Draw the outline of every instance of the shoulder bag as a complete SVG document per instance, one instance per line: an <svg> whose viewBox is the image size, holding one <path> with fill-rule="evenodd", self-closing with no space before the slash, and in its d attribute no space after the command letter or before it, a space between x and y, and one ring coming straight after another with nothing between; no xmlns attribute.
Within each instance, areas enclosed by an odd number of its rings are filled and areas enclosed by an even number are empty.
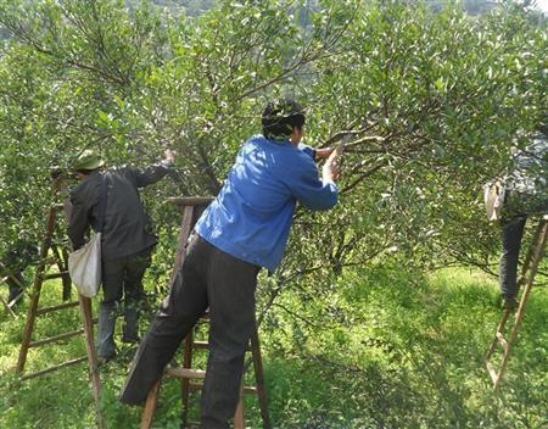
<svg viewBox="0 0 548 429"><path fill-rule="evenodd" d="M104 220L106 209L107 192L106 187L106 178L102 176L102 196L101 200L102 206L98 229L89 242L79 249L70 253L68 260L68 268L72 281L81 295L91 298L95 296L98 292L101 281L101 232L104 224Z"/></svg>

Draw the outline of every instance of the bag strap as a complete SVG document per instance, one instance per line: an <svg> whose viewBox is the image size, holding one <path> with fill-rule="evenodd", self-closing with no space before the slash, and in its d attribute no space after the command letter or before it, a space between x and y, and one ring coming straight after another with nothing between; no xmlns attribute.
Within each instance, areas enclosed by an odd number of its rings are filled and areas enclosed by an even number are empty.
<svg viewBox="0 0 548 429"><path fill-rule="evenodd" d="M97 232L102 232L106 213L107 201L107 183L106 174L100 174L101 180L101 185L100 204L102 204L99 219L98 227Z"/></svg>

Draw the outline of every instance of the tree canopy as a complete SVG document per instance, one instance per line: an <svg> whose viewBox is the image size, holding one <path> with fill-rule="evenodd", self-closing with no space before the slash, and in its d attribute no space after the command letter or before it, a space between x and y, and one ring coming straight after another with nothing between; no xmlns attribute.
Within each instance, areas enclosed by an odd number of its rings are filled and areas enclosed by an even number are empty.
<svg viewBox="0 0 548 429"><path fill-rule="evenodd" d="M155 160L167 146L176 149L180 155L174 183L149 195L151 210L163 222L162 199L169 195L216 194L241 142L259 130L260 112L267 99L289 93L307 106L306 143L326 147L349 135L340 185L341 205L331 213L321 215L300 211L286 262L278 274L284 281L309 271L319 273L317 281L348 266L365 264L384 255L398 256L410 264L442 265L452 262L476 264L488 269L494 241L481 207L481 185L505 169L512 145L521 144L546 109L548 40L545 22L521 6L508 2L481 16L470 16L460 5L449 3L438 11L421 2L318 1L313 7L301 0L220 2L194 18L145 2L127 4L123 1L27 1L4 0L0 2L0 25L12 35L0 53L0 135L3 147L0 157L0 213L4 245L20 234L39 236L43 214L48 202L49 170L53 165L67 168L80 150L94 147L112 164L127 163L142 164Z"/></svg>

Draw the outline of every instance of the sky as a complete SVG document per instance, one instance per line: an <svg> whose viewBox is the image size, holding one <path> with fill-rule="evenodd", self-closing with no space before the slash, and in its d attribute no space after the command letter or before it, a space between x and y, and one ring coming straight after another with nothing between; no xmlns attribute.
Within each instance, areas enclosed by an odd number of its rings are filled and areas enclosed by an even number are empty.
<svg viewBox="0 0 548 429"><path fill-rule="evenodd" d="M548 0L536 0L537 7L541 10L546 13L548 13Z"/></svg>

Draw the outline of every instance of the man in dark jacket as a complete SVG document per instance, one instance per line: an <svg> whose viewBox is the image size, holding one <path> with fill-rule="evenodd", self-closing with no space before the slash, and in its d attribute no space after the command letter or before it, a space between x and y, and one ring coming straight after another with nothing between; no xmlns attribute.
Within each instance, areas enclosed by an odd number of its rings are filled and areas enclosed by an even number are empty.
<svg viewBox="0 0 548 429"><path fill-rule="evenodd" d="M183 266L176 276L170 293L161 306L149 331L140 345L121 398L122 402L130 404L143 404L148 392L158 380L182 340L208 307L210 320L209 355L201 402L201 427L205 429L225 429L236 408L245 352L255 323L255 292L258 274L262 266L272 272L279 265L285 249L297 202L313 210L328 210L337 204L338 190L335 183L338 173L336 157L331 156L324 165L321 177L314 162L314 156L329 156L330 150L315 150L300 143L303 136L305 117L302 109L294 100L282 99L268 103L262 116L263 134L251 137L242 147L220 193L206 210L197 223L194 236L189 241Z"/></svg>
<svg viewBox="0 0 548 429"><path fill-rule="evenodd" d="M123 342L139 342L138 332L139 310L143 292L142 279L146 270L150 266L152 250L158 240L153 232L150 220L140 199L138 189L155 183L166 175L174 159L174 153L168 150L161 162L143 169L126 167L114 168L102 171L103 161L93 151L85 150L72 165L81 183L71 193L72 213L68 231L69 237L75 250L85 244L85 235L91 225L95 232L102 231L101 249L102 257L102 281L103 299L100 304L99 311L97 350L99 360L104 363L115 356L114 332L118 305L124 297L124 311Z"/></svg>

